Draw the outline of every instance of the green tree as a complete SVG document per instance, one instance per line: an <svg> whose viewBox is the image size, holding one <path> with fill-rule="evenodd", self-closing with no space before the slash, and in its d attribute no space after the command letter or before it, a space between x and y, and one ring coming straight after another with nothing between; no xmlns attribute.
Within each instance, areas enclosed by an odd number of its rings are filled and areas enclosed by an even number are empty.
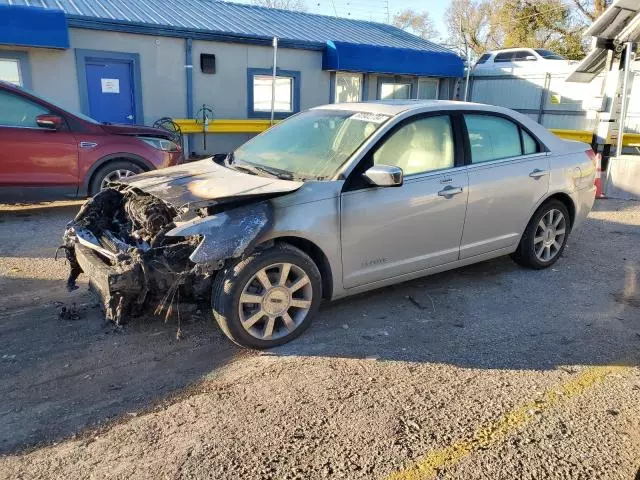
<svg viewBox="0 0 640 480"><path fill-rule="evenodd" d="M571 0L568 4L563 0L452 0L445 16L450 43L462 47L465 39L469 46L477 55L489 50L513 47L523 47L546 48L573 59L583 58L588 45L583 37L584 29L610 5L612 0Z"/></svg>
<svg viewBox="0 0 640 480"><path fill-rule="evenodd" d="M570 58L582 58L585 52L582 37L584 25L576 20L570 7L564 4L562 0L504 0L496 14L504 30L503 48L526 46L536 48L547 48Z"/></svg>

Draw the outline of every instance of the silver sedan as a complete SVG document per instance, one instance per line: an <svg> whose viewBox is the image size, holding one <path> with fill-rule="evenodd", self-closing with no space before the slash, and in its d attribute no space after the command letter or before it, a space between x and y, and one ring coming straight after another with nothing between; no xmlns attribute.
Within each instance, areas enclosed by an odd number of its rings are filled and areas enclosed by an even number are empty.
<svg viewBox="0 0 640 480"><path fill-rule="evenodd" d="M283 344L300 335L309 325L322 299L334 299L508 254L524 267L539 269L553 265L562 254L571 231L580 225L591 209L594 199L595 155L587 144L562 140L524 115L500 107L448 101L408 101L327 105L297 114L244 144L220 163L208 160L139 175L113 186L129 203L140 194L159 201L173 222L169 231L163 230L162 239L193 239L181 278L196 289L198 276L209 280L213 313L224 333L234 342L251 348L267 348ZM68 237L96 250L97 244L76 228ZM123 243L132 245L131 235L109 232ZM131 219L138 235L146 219ZM147 232L151 246L162 243ZM88 260L82 255L80 266Z"/></svg>

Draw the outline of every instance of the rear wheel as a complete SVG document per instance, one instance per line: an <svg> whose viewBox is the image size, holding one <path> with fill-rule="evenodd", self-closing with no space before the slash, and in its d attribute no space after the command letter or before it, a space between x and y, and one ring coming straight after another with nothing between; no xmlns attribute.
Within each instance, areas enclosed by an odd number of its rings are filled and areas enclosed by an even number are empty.
<svg viewBox="0 0 640 480"><path fill-rule="evenodd" d="M258 251L242 261L238 261L224 271L219 273L214 283L212 295L212 309L217 322L225 334L238 345L249 348L264 349L284 344L299 336L310 325L312 318L318 309L322 293L321 275L313 260L304 252L288 244L279 244L270 249Z"/></svg>
<svg viewBox="0 0 640 480"><path fill-rule="evenodd" d="M92 196L96 194L108 186L109 183L115 181L135 175L144 171L140 166L132 162L124 160L110 162L99 168L92 178L89 190L89 194Z"/></svg>
<svg viewBox="0 0 640 480"><path fill-rule="evenodd" d="M561 255L566 245L571 226L569 213L565 205L557 200L550 200L542 205L534 214L526 228L517 250L512 255L513 260L523 266L536 269L547 268L555 263Z"/></svg>

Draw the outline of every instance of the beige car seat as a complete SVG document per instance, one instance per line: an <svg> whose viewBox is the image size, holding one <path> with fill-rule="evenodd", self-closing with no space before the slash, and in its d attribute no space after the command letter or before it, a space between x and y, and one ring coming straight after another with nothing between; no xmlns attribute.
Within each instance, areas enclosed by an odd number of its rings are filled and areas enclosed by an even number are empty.
<svg viewBox="0 0 640 480"><path fill-rule="evenodd" d="M449 125L438 118L421 120L411 125L412 129L410 138L400 159L399 165L403 170L405 175L408 175L453 167L453 144Z"/></svg>

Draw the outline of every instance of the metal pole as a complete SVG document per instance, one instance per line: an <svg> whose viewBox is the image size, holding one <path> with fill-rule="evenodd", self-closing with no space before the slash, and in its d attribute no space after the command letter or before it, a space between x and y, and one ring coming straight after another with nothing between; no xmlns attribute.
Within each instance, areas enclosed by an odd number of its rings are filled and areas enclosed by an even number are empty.
<svg viewBox="0 0 640 480"><path fill-rule="evenodd" d="M467 65L467 69L466 76L465 86L464 101L467 102L468 100L469 79L470 75L470 65ZM467 64L468 62L468 56L467 58Z"/></svg>
<svg viewBox="0 0 640 480"><path fill-rule="evenodd" d="M273 41L273 63L272 86L271 113L270 120L270 125L274 125L275 105L276 86L277 66L277 58L278 38L274 36Z"/></svg>
<svg viewBox="0 0 640 480"><path fill-rule="evenodd" d="M627 99L628 95L628 82L630 67L630 63L633 50L633 42L626 42L626 48L624 65L623 76L623 84L618 132L618 135L616 147L616 157L621 156L622 152L624 131L627 112L628 103Z"/></svg>
<svg viewBox="0 0 640 480"><path fill-rule="evenodd" d="M464 101L467 102L468 100L469 78L470 76L470 67L471 69L469 58L469 51L465 33L461 28L461 31L465 47L466 74L465 86L464 97Z"/></svg>

